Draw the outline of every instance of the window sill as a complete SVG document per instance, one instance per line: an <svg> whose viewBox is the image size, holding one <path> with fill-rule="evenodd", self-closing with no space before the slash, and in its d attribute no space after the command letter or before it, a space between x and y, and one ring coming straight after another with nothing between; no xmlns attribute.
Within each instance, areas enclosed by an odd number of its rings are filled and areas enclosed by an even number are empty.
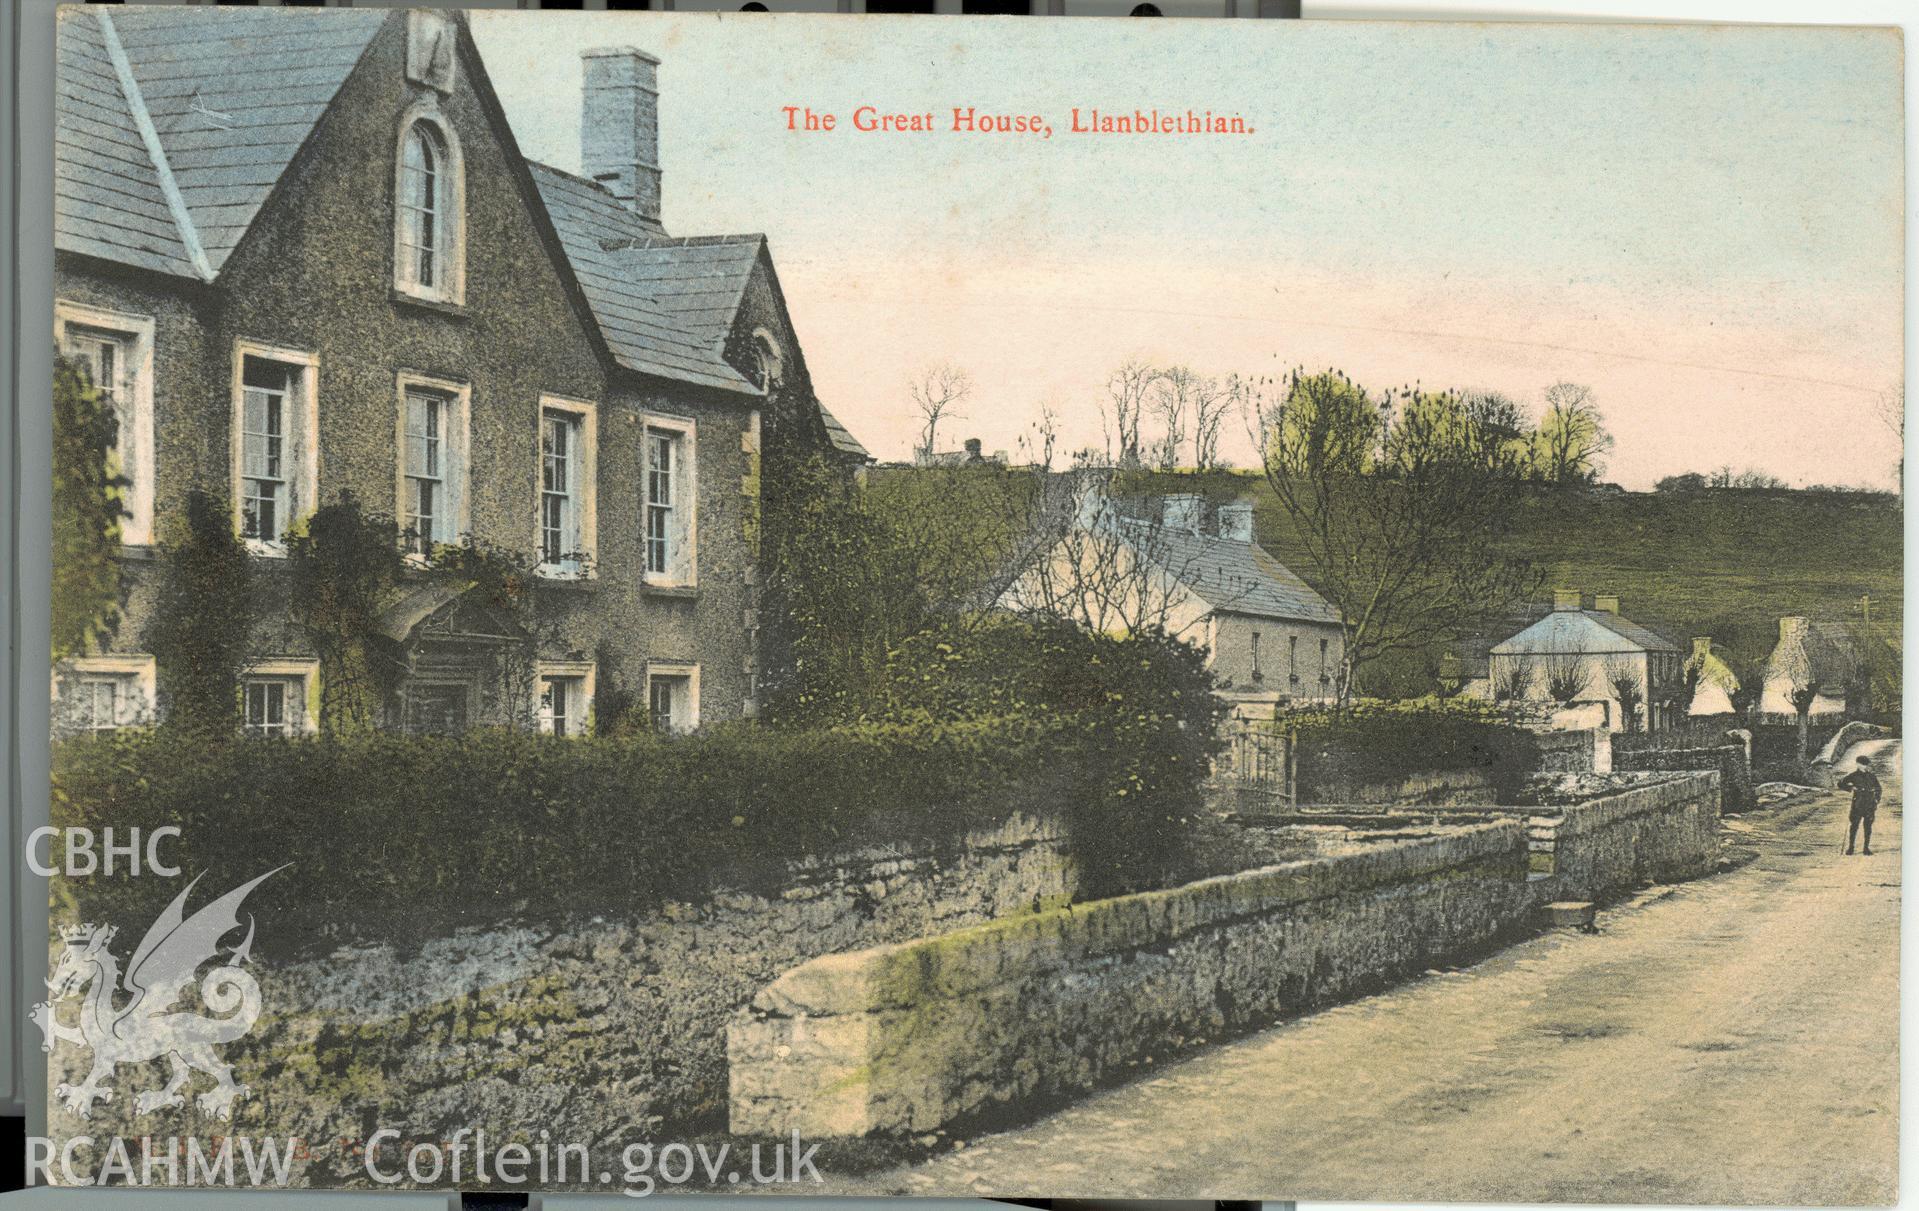
<svg viewBox="0 0 1919 1211"><path fill-rule="evenodd" d="M698 598L698 586L693 584L677 584L642 581L641 590L644 595L676 599L692 600Z"/></svg>
<svg viewBox="0 0 1919 1211"><path fill-rule="evenodd" d="M390 287L390 298L393 303L423 309L449 318L464 319L469 318L469 312L463 304L421 295L412 294L395 287Z"/></svg>
<svg viewBox="0 0 1919 1211"><path fill-rule="evenodd" d="M285 543L269 543L254 539L242 539L248 555L259 558L278 559L287 559L288 551Z"/></svg>
<svg viewBox="0 0 1919 1211"><path fill-rule="evenodd" d="M590 573L568 573L545 569L536 569L535 576L541 584L557 588L581 591L595 591L598 587L597 577Z"/></svg>
<svg viewBox="0 0 1919 1211"><path fill-rule="evenodd" d="M158 548L150 543L129 543L120 544L117 554L120 559L132 562L149 562L158 558Z"/></svg>

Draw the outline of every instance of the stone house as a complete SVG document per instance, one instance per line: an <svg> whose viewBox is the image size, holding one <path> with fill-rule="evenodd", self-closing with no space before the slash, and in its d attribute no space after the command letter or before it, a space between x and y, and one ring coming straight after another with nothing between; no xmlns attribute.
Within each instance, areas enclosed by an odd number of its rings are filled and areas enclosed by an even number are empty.
<svg viewBox="0 0 1919 1211"><path fill-rule="evenodd" d="M511 723L576 735L609 689L672 731L756 713L761 468L815 452L855 465L865 451L815 400L764 236L671 237L660 225L656 59L630 47L586 52L581 177L522 158L462 16L428 11L72 8L59 15L56 129L56 340L110 397L122 423L114 459L130 482L122 554L129 599L115 646L56 670L56 720L64 727L105 729L156 715L156 656L141 646L161 571L161 541L195 490L226 499L250 553L260 601L240 690L249 732L314 731L327 698L320 658L288 598L288 542L317 510L347 495L399 524L413 565L376 625L394 667L384 723L422 732ZM470 541L526 569L524 606L510 617L431 566L434 552Z"/></svg>
<svg viewBox="0 0 1919 1211"><path fill-rule="evenodd" d="M1779 619L1779 638L1766 662L1759 712L1764 716L1796 718L1799 711L1792 698L1797 690L1811 690L1813 695L1808 713L1813 718L1841 719L1848 714L1850 699L1864 689L1864 664L1856 637L1845 624L1814 621L1804 616L1787 616Z"/></svg>
<svg viewBox="0 0 1919 1211"><path fill-rule="evenodd" d="M1324 702L1334 697L1343 650L1343 630L1337 609L1255 541L1251 503L1218 506L1209 526L1207 501L1199 495L1173 494L1159 499L1155 515L1133 517L1097 493L1080 503L1074 531L1038 564L1052 585L1038 589L1031 575L1008 591L1001 603L1016 609L1033 608L1041 596L1054 598L1053 606L1100 614L1078 619L1096 629L1118 631L1149 621L1205 650L1225 696L1245 715L1267 715L1282 702Z"/></svg>
<svg viewBox="0 0 1919 1211"><path fill-rule="evenodd" d="M1488 681L1476 691L1501 700L1516 697L1517 701L1557 705L1563 713L1570 711L1595 715L1594 722L1616 732L1638 728L1657 732L1673 725L1683 692L1684 678L1680 647L1656 631L1622 616L1618 596L1598 594L1589 610L1577 589L1556 589L1552 610L1489 649Z"/></svg>

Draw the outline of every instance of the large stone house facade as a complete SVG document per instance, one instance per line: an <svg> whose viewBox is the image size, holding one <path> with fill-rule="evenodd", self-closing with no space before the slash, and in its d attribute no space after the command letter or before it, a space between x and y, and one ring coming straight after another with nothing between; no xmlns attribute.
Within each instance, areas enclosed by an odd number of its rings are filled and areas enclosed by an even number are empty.
<svg viewBox="0 0 1919 1211"><path fill-rule="evenodd" d="M673 731L756 714L761 468L811 451L856 464L865 454L815 399L763 236L670 237L660 225L655 59L627 47L586 53L582 177L523 159L462 17L425 11L73 8L60 14L56 148L56 340L110 397L121 422L115 459L129 483L122 537L127 603L114 645L55 670L57 724L109 728L161 713L154 655L141 647L162 571L161 542L195 490L229 500L261 600L240 685L247 729L269 734L313 731L324 713L323 663L286 598L287 544L319 507L350 497L397 522L417 567L383 605L377 625L395 673L381 722L424 732L503 723L577 734L610 688ZM475 543L526 567L524 608L508 616L432 566L434 550Z"/></svg>

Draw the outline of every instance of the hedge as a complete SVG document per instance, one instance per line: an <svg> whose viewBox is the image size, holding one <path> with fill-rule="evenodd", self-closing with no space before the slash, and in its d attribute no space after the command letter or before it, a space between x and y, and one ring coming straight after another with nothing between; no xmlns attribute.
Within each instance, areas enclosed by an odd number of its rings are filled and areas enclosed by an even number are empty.
<svg viewBox="0 0 1919 1211"><path fill-rule="evenodd" d="M1312 786L1335 780L1385 783L1428 772L1475 771L1486 773L1501 796L1515 794L1526 777L1538 769L1540 760L1537 739L1495 706L1474 700L1428 698L1391 701L1359 700L1342 713L1324 707L1295 710L1281 716L1276 726L1296 734L1300 794L1308 795Z"/></svg>

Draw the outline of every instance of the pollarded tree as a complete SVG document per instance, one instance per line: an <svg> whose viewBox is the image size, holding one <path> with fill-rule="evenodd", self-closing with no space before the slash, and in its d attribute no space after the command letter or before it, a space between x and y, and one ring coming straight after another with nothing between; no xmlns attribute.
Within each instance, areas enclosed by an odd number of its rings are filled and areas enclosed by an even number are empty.
<svg viewBox="0 0 1919 1211"><path fill-rule="evenodd" d="M1617 658L1608 661L1604 670L1607 687L1619 705L1622 729L1630 735L1638 730L1640 706L1646 701L1646 688L1638 665L1629 658Z"/></svg>
<svg viewBox="0 0 1919 1211"><path fill-rule="evenodd" d="M1344 646L1335 691L1340 703L1350 700L1358 670L1387 653L1416 650L1496 622L1536 589L1539 579L1527 560L1508 554L1507 540L1525 500L1525 426L1511 403L1492 397L1413 391L1377 399L1342 375L1293 373L1283 399L1260 408L1259 426L1264 471L1306 557L1308 578L1343 618Z"/></svg>

